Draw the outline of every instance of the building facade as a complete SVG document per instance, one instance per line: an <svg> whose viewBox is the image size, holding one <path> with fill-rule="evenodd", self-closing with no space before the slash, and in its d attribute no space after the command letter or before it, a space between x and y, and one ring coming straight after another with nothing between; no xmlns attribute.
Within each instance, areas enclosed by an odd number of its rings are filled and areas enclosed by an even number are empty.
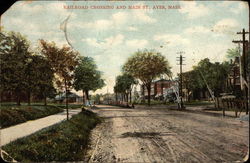
<svg viewBox="0 0 250 163"><path fill-rule="evenodd" d="M151 84L151 89L150 94L151 98L156 99L163 99L164 95L166 91L164 91L170 88L174 85L176 85L176 81L174 81L163 79L159 79L161 80L153 81ZM146 86L142 85L140 89L141 89L141 96L146 98L147 100L148 96L148 92Z"/></svg>

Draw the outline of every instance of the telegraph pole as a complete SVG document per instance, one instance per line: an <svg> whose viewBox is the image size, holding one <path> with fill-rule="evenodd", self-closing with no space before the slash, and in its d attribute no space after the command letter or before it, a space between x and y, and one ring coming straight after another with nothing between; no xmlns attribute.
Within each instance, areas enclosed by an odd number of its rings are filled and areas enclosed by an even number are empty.
<svg viewBox="0 0 250 163"><path fill-rule="evenodd" d="M176 65L180 65L180 75L179 90L180 102L179 106L178 104L179 109L184 109L182 95L183 97L182 90L182 65L184 65L183 62L185 57L184 57L181 55L185 53L181 51L182 52L177 52L177 54L180 54L180 57L177 57L177 61L179 61L179 64Z"/></svg>
<svg viewBox="0 0 250 163"><path fill-rule="evenodd" d="M243 45L243 49L242 53L243 52L242 56L243 74L243 81L245 81L244 83L245 87L243 88L245 88L245 92L244 95L245 93L246 103L246 113L247 115L249 110L248 99L249 101L248 96L248 88L249 90L248 85L250 84L246 85L245 82L247 83L248 78L247 71L247 65L250 63L247 63L247 56L246 49L248 46L248 42L245 38L245 35L250 33L248 32L246 32L244 28L242 31L243 32L237 32L237 34L241 34L242 36L242 40L234 40L231 42L236 43L242 43ZM241 57L240 58L241 60Z"/></svg>

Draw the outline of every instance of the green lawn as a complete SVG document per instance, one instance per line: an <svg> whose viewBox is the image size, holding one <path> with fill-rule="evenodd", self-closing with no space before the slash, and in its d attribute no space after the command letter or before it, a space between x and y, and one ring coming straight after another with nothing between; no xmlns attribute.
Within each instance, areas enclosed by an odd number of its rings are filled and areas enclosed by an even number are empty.
<svg viewBox="0 0 250 163"><path fill-rule="evenodd" d="M60 161L62 162L67 161L80 161L82 160L88 146L90 132L101 120L96 114L90 111L86 110L74 116L68 121L64 121L51 127L42 130L27 137L19 139L2 147L6 151L12 157L19 162L37 162Z"/></svg>
<svg viewBox="0 0 250 163"><path fill-rule="evenodd" d="M74 109L81 108L84 106L81 104L69 104L68 107L70 109ZM66 109L66 105L64 104L52 104L54 105L61 108Z"/></svg>
<svg viewBox="0 0 250 163"><path fill-rule="evenodd" d="M54 114L58 113L63 111L63 109L54 105L46 105L48 106L40 105L35 105L33 104L29 106L28 105L24 105L18 106L12 103L1 103L0 110L0 120L1 128L9 127L10 126L25 122L29 120L32 120L40 118Z"/></svg>

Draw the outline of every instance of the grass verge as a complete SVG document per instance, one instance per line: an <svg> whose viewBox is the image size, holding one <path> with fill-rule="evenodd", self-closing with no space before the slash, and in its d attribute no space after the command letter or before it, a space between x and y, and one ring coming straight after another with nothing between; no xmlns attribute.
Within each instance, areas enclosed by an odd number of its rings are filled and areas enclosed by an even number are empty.
<svg viewBox="0 0 250 163"><path fill-rule="evenodd" d="M63 110L63 109L59 107L51 105L46 106L38 105L30 106L24 105L20 106L12 105L1 105L0 114L0 120L1 128L9 127L10 126L25 122L29 120L32 120L44 117L64 111Z"/></svg>
<svg viewBox="0 0 250 163"><path fill-rule="evenodd" d="M69 104L68 107L70 109L76 109L81 108L84 106L81 104ZM56 106L61 108L66 109L66 105L64 104L53 104Z"/></svg>
<svg viewBox="0 0 250 163"><path fill-rule="evenodd" d="M96 114L90 111L86 110L74 116L68 121L64 121L60 123L50 127L37 132L27 137L19 139L7 145L3 146L3 151L4 150L12 157L16 160L20 162L37 162L60 161L79 161L83 160L86 151L88 146L90 132L101 120Z"/></svg>

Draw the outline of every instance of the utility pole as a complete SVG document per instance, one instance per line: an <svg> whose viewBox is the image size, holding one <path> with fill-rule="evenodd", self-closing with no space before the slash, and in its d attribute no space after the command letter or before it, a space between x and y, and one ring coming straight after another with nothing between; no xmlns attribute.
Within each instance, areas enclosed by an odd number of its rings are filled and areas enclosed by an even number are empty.
<svg viewBox="0 0 250 163"><path fill-rule="evenodd" d="M177 61L179 61L179 64L176 65L180 65L180 76L179 89L180 103L178 106L179 109L184 109L183 102L182 96L183 98L182 89L182 65L184 65L183 62L185 57L184 57L181 55L185 53L181 51L182 52L177 52L177 54L180 54L180 57L177 57Z"/></svg>
<svg viewBox="0 0 250 163"><path fill-rule="evenodd" d="M234 40L231 42L236 43L242 43L243 45L242 63L243 67L242 65L243 71L243 80L244 82L242 83L247 83L248 78L247 71L247 64L248 66L247 59L247 55L246 50L248 46L248 42L245 38L245 35L250 33L248 32L246 32L244 28L242 31L243 32L237 32L237 34L241 34L242 36L242 40ZM248 89L249 89L247 84L245 84L245 91L244 95L245 93L246 103L246 113L247 115L249 110L249 106L248 102L249 104L248 93ZM240 58L241 60L241 57Z"/></svg>

